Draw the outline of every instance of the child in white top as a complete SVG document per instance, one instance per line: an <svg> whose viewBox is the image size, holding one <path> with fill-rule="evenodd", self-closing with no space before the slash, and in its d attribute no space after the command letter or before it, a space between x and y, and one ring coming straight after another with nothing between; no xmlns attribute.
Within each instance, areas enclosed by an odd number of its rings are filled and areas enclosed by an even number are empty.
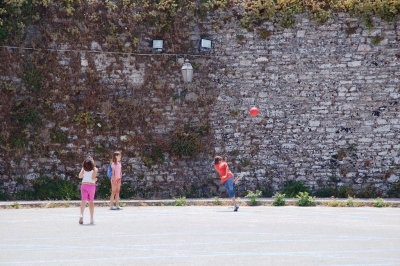
<svg viewBox="0 0 400 266"><path fill-rule="evenodd" d="M88 156L83 162L83 166L79 174L79 178L83 179L82 180L81 191L81 199L82 197L80 208L81 214L79 220L79 224L83 224L83 215L87 200L89 202L90 218L90 224L94 224L93 216L94 214L94 200L96 187L95 182L97 181L97 177L98 169L95 165L94 161L92 157Z"/></svg>

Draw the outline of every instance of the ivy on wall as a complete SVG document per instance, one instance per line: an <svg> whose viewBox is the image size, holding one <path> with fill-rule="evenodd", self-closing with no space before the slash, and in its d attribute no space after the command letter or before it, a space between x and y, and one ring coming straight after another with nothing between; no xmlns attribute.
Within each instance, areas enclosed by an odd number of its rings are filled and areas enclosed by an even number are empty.
<svg viewBox="0 0 400 266"><path fill-rule="evenodd" d="M376 15L387 21L393 21L397 19L400 11L400 0L331 0L327 1L309 0L282 0L278 1L268 0L202 0L198 1L176 0L98 1L66 0L61 1L47 0L12 0L0 2L0 44L5 45L17 44L23 41L27 31L32 30L31 25L42 25L56 17L58 20L51 29L50 24L44 29L40 33L29 45L36 46L41 41L79 41L89 33L102 39L100 43L107 43L110 50L118 52L140 52L139 38L146 29L152 28L152 34L175 42L171 52L179 52L183 47L179 40L187 36L182 27L190 21L200 23L210 11L232 9L242 27L248 27L266 20L279 21L279 24L285 27L290 27L294 22L293 15L306 12L318 23L326 22L334 12L348 12L363 19L365 25L371 25L371 16ZM122 39L131 43L129 47L125 46Z"/></svg>

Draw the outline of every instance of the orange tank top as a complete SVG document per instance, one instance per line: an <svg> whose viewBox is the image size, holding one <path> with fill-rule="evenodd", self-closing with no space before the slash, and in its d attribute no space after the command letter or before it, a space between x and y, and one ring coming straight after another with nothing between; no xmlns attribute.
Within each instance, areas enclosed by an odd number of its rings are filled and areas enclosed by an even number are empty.
<svg viewBox="0 0 400 266"><path fill-rule="evenodd" d="M218 173L219 173L221 180L222 183L226 182L229 179L233 176L233 173L230 171L226 162L221 162L219 163L214 165L215 168Z"/></svg>

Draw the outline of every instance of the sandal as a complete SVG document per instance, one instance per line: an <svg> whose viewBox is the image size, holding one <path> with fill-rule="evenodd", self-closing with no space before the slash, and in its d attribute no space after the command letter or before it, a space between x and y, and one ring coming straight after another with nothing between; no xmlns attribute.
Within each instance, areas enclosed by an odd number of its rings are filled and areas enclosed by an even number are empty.
<svg viewBox="0 0 400 266"><path fill-rule="evenodd" d="M80 217L79 220L79 224L83 224L83 217Z"/></svg>

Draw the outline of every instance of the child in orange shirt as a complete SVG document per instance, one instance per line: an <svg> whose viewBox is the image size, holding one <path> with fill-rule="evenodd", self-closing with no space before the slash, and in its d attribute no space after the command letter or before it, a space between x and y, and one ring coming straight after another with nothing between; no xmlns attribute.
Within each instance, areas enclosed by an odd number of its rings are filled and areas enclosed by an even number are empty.
<svg viewBox="0 0 400 266"><path fill-rule="evenodd" d="M214 167L218 173L219 173L222 184L224 184L225 188L226 188L228 193L231 198L234 205L234 212L238 211L239 207L237 204L234 192L234 185L238 182L239 178L235 178L233 174L229 169L229 167L227 163L227 158L222 159L222 157L217 155L214 159Z"/></svg>

